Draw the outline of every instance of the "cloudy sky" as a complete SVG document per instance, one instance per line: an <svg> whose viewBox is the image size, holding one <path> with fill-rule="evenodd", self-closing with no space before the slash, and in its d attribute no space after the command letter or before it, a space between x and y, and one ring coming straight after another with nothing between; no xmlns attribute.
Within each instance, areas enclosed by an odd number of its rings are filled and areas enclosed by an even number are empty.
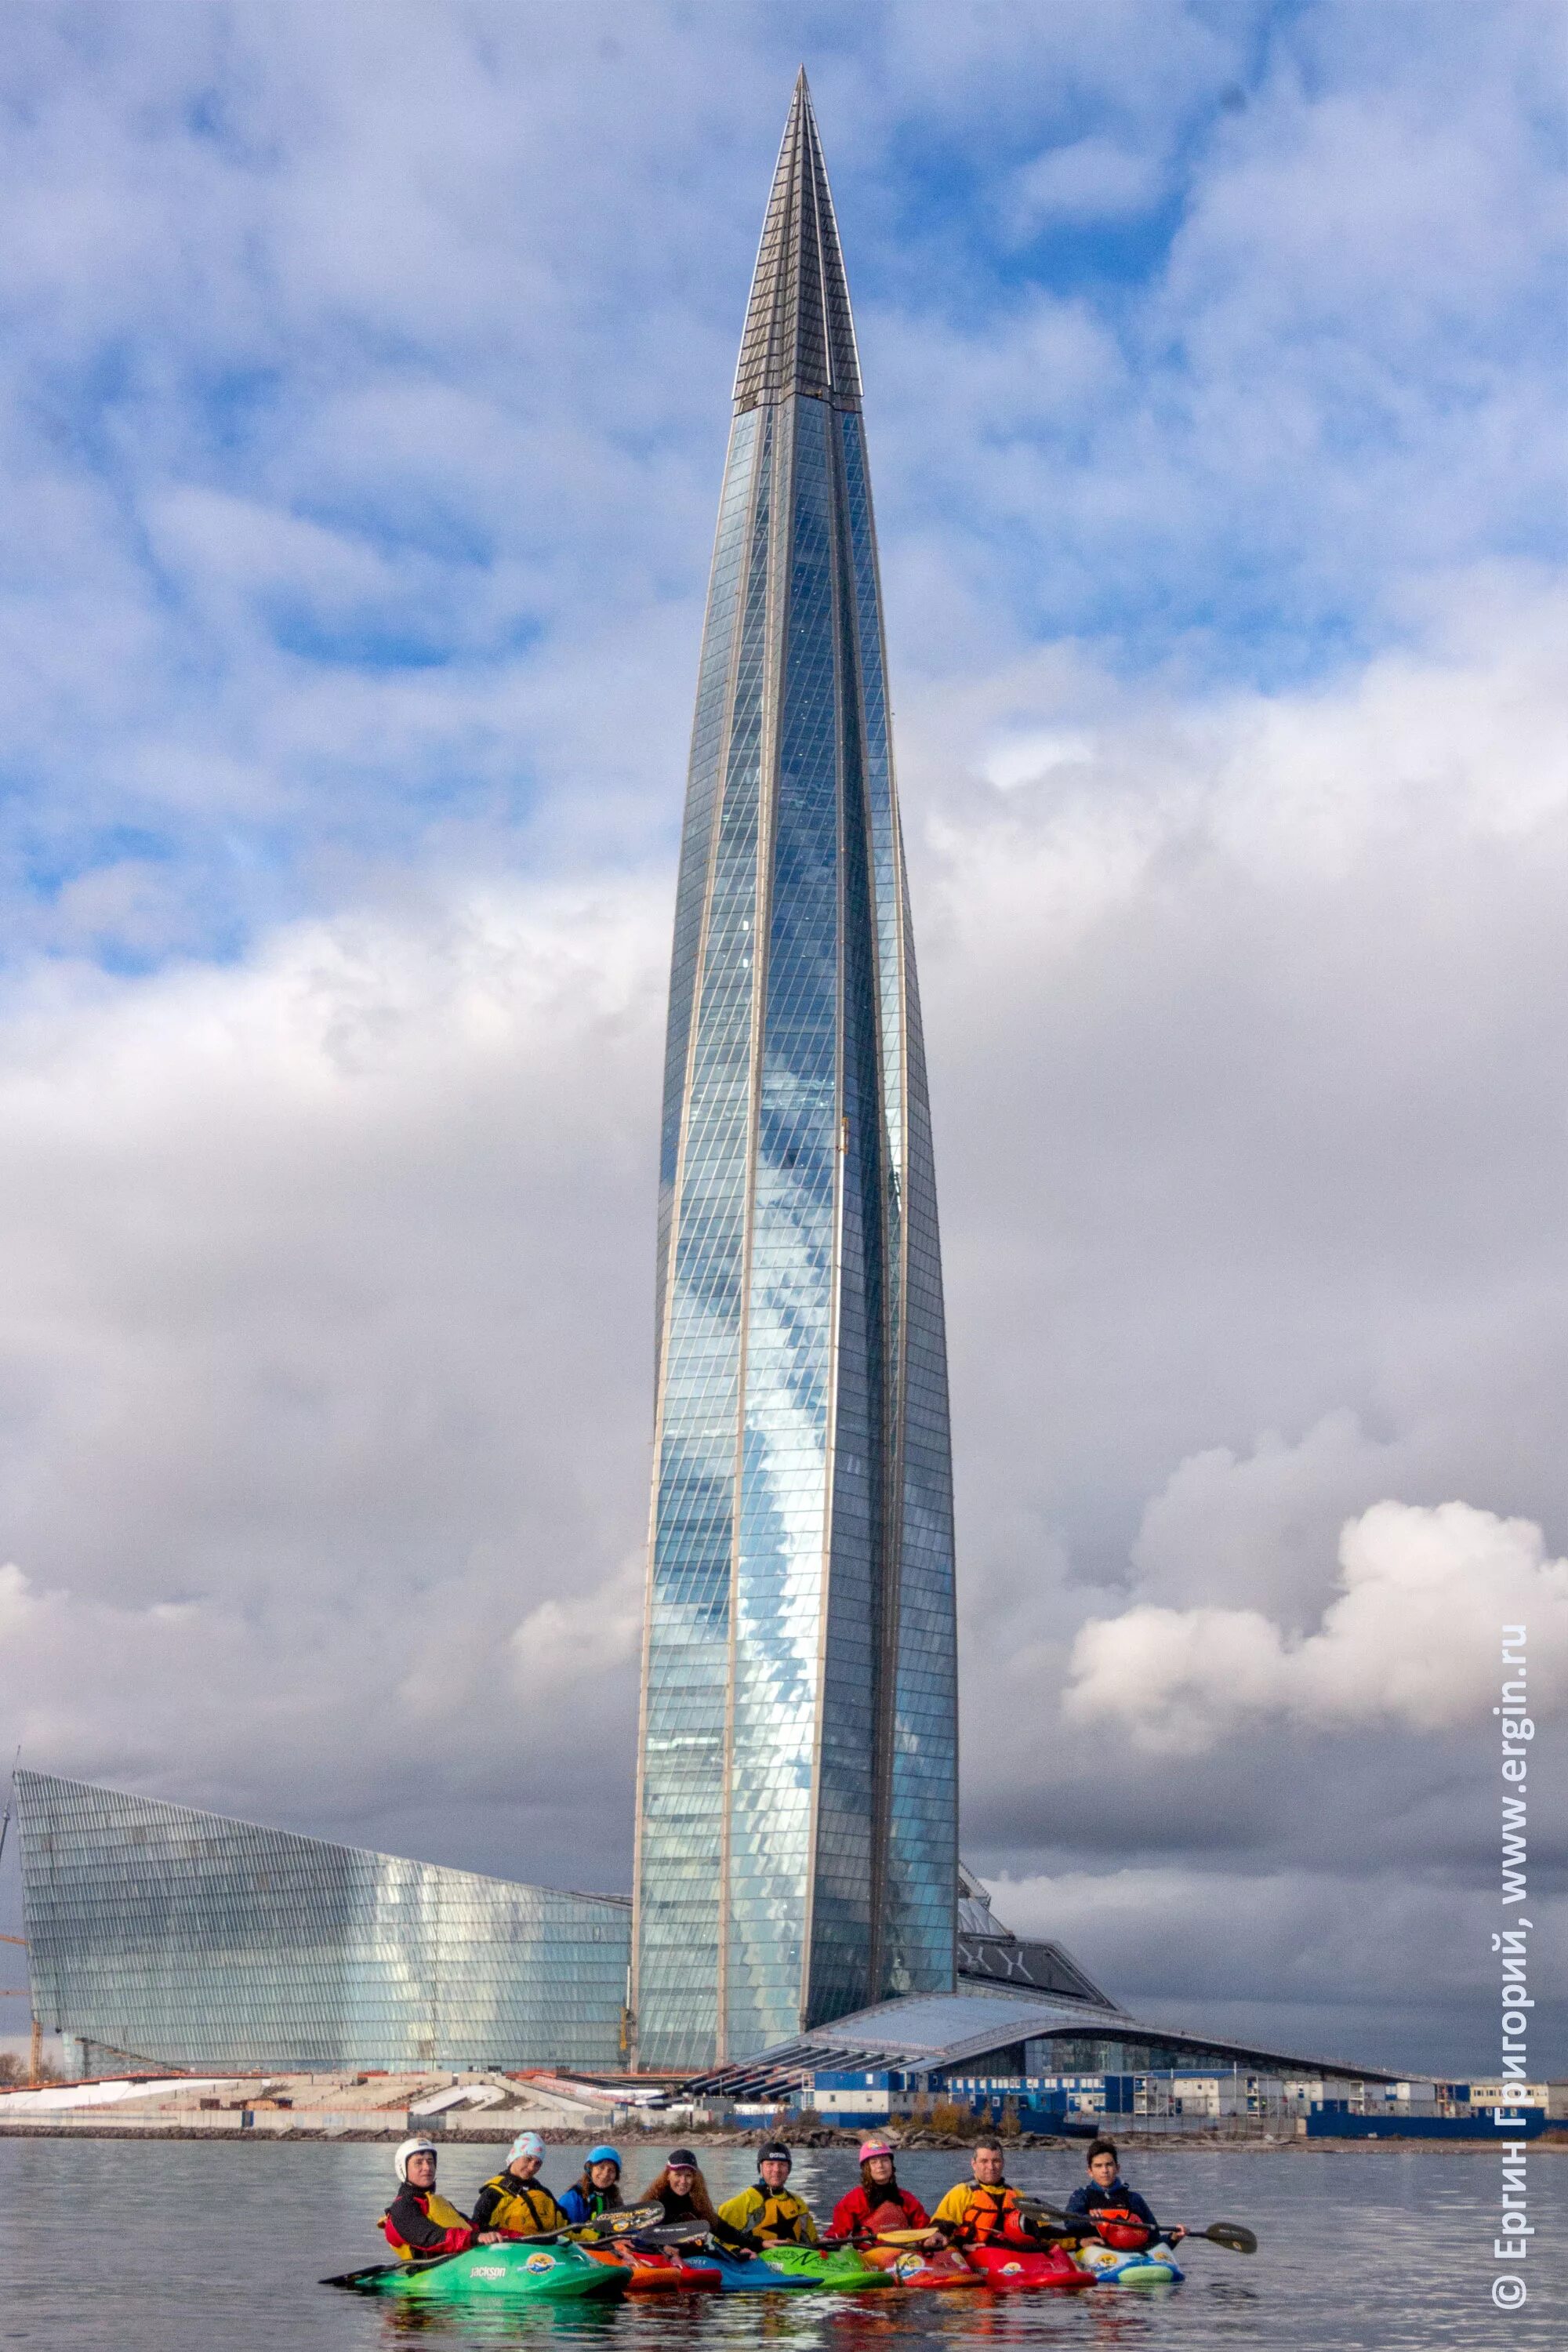
<svg viewBox="0 0 1568 2352"><path fill-rule="evenodd" d="M789 84L806 60L836 187L862 341L932 1076L951 1320L964 1633L965 1847L1016 1926L1056 1933L1142 2012L1443 2071L1496 2064L1498 1625L1529 1621L1539 1750L1531 1856L1540 1931L1563 1884L1548 1718L1568 1686L1568 851L1561 11L1548 0L1463 8L1351 0L872 0L854 11L797 0L348 0L335 6L57 3L12 12L0 68L0 1735L37 1766L442 1861L600 1887L627 1883L636 1641L649 1447L654 1118L685 744L735 343Z"/></svg>

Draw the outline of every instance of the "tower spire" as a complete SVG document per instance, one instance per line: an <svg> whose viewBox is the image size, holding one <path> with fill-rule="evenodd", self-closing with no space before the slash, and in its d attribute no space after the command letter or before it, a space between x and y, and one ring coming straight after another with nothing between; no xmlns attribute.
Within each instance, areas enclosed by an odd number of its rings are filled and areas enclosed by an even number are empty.
<svg viewBox="0 0 1568 2352"><path fill-rule="evenodd" d="M764 222L733 390L738 413L797 394L829 400L840 408L859 409L861 397L860 377L845 268L821 143L804 67L797 77Z"/></svg>

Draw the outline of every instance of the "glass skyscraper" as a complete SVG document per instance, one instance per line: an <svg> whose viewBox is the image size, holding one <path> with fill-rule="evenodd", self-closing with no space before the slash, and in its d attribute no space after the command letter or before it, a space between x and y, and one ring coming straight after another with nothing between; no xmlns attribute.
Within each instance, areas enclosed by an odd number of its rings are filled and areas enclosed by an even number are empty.
<svg viewBox="0 0 1568 2352"><path fill-rule="evenodd" d="M608 2071L621 2063L631 1912L625 1898L574 1895L356 1849L45 1774L20 1770L15 1783L22 1843L24 1899L34 2011L44 2025L129 2056L202 2071L323 2071L352 2066L403 2070L568 2065Z"/></svg>
<svg viewBox="0 0 1568 2352"><path fill-rule="evenodd" d="M954 1981L957 1741L952 1484L942 1299L924 1057L890 741L883 625L855 338L837 230L809 92L801 75L776 170L742 338L699 677L675 923L661 1158L656 1450L639 1760L634 2002L641 2064L679 2070L742 2057L884 1996L949 1990Z"/></svg>

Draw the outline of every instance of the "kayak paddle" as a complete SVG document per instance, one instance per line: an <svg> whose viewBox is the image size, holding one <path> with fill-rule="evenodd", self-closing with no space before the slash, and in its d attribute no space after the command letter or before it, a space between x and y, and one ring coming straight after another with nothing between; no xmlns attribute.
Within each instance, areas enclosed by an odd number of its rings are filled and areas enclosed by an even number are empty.
<svg viewBox="0 0 1568 2352"><path fill-rule="evenodd" d="M1044 2221L1065 2234L1097 2234L1095 2213L1075 2214L1042 2202L1021 2203L1019 2210L1026 2220ZM1217 2221L1201 2230L1190 2227L1185 2233L1188 2238L1205 2238L1237 2253L1252 2254L1258 2251L1257 2234L1244 2225Z"/></svg>
<svg viewBox="0 0 1568 2352"><path fill-rule="evenodd" d="M402 2273L416 2267L421 2271L432 2270L458 2258L455 2253L444 2253L417 2265L396 2262L380 2263L321 2280L321 2285L344 2289L359 2289L366 2287L393 2273Z"/></svg>

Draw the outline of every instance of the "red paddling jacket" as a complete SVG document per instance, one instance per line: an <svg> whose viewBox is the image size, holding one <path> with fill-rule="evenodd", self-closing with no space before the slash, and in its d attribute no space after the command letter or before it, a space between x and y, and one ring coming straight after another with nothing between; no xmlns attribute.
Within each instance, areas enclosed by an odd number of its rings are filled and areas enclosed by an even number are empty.
<svg viewBox="0 0 1568 2352"><path fill-rule="evenodd" d="M832 2234L840 2238L866 2237L883 2230L928 2228L930 2218L919 2200L894 2182L868 2190L863 2184L849 2191L838 2202L833 2213Z"/></svg>

